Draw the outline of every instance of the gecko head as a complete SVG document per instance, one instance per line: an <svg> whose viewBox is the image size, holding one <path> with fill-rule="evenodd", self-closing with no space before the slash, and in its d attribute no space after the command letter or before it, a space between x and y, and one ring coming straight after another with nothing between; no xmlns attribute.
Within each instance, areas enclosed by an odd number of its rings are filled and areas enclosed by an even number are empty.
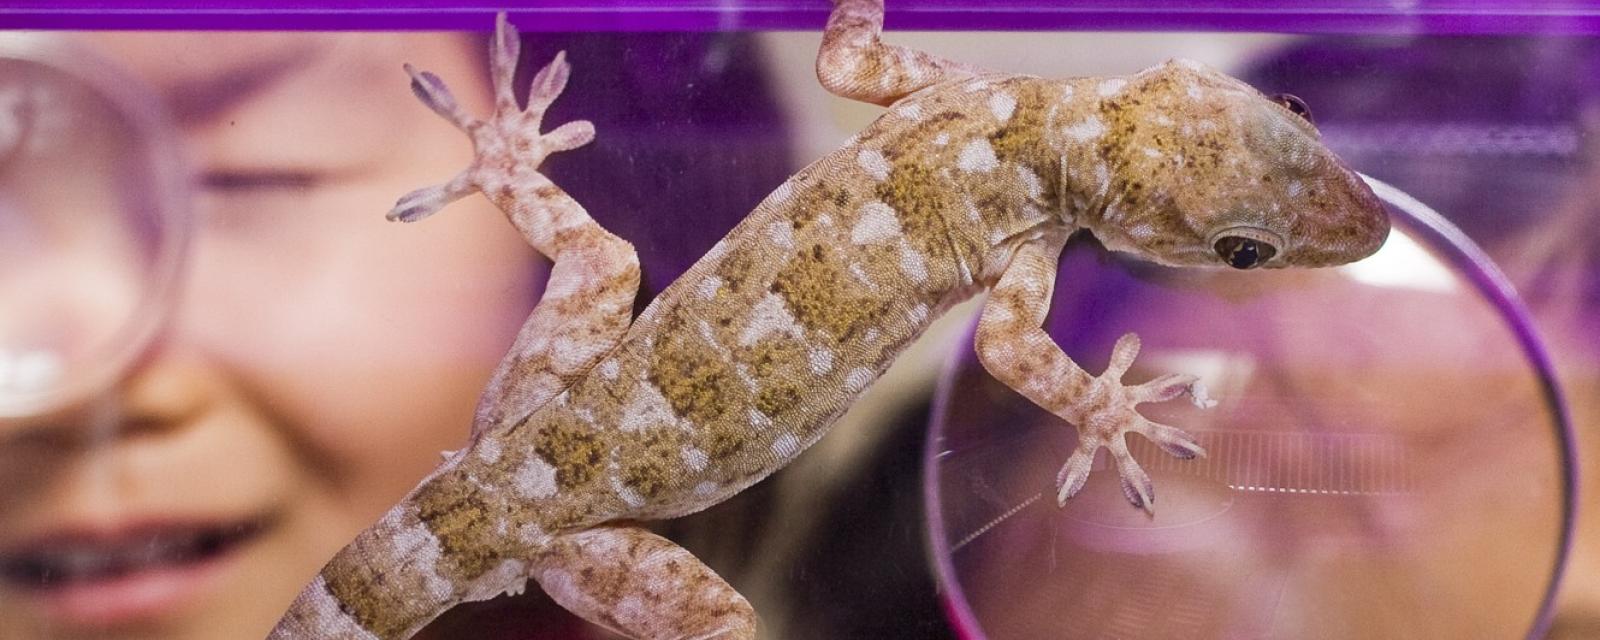
<svg viewBox="0 0 1600 640"><path fill-rule="evenodd" d="M1180 266L1221 266L1241 269L1338 265L1361 259L1378 250L1389 232L1389 220L1381 203L1362 179L1324 146L1307 105L1294 96L1264 94L1238 80L1194 62L1174 60L1127 78L1122 84L1100 84L1100 136L1094 157L1104 165L1094 172L1104 180L1086 190L1103 193L1080 219L1108 248L1131 252L1159 263Z"/></svg>

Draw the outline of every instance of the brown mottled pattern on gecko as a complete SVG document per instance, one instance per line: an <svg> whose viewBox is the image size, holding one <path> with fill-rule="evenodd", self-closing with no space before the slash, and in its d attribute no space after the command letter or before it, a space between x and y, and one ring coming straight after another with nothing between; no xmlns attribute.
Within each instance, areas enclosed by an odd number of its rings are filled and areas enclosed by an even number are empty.
<svg viewBox="0 0 1600 640"><path fill-rule="evenodd" d="M892 108L851 143L796 174L628 324L638 265L631 246L594 225L580 206L534 170L546 154L577 147L593 137L592 126L578 121L542 133L539 120L566 81L567 67L561 55L535 76L528 111L517 113L511 88L518 39L502 17L490 54L498 113L486 123L462 112L438 79L412 69L414 90L427 105L471 136L478 158L460 176L402 197L390 218L419 220L474 189L490 195L535 248L556 260L550 288L486 391L471 445L336 558L284 619L275 639L317 633L347 638L400 637L457 601L487 598L532 576L564 607L634 637L755 637L755 616L744 599L687 551L622 521L679 516L719 502L785 465L814 441L942 310L988 286L994 290L980 317L976 345L983 366L1013 389L1077 427L1081 437L1056 478L1060 502L1082 489L1097 449L1108 448L1129 503L1152 510L1154 486L1127 450L1124 435L1137 432L1179 458L1205 454L1187 433L1145 420L1134 407L1191 391L1194 376L1167 375L1136 386L1121 383L1140 346L1131 334L1118 341L1105 373L1090 377L1042 331L1060 251L1073 231L1090 230L1106 247L1172 266L1312 266L1348 262L1376 251L1388 229L1382 208L1357 177L1321 146L1314 126L1244 84L1195 63L1174 61L1129 77L1056 80L989 73L879 42L883 5L875 0L838 0L818 57L818 76L830 91Z"/></svg>

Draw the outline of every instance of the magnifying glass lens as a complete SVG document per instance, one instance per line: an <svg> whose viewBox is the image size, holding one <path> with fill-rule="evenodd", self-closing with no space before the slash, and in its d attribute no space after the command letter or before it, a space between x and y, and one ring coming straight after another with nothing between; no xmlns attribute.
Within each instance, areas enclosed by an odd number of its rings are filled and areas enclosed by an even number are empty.
<svg viewBox="0 0 1600 640"><path fill-rule="evenodd" d="M53 40L7 36L0 40L0 417L41 412L110 384L145 345L166 312L181 236L181 210L174 185L180 185L173 146L153 102L133 92L131 81L110 78L110 67L85 64L86 59Z"/></svg>

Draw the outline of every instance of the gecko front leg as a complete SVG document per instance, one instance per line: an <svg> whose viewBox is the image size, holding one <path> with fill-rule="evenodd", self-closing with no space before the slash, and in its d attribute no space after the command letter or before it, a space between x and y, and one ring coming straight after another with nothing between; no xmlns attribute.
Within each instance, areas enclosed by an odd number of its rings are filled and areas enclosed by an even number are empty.
<svg viewBox="0 0 1600 640"><path fill-rule="evenodd" d="M387 217L408 223L429 216L448 203L478 189L502 209L527 241L554 262L542 300L528 316L514 343L494 373L479 402L472 428L474 440L488 429L532 412L584 373L617 344L628 327L640 279L639 261L631 244L600 227L576 201L536 170L548 155L582 146L594 137L593 125L586 121L569 122L548 133L540 133L544 112L563 91L571 69L561 53L534 77L526 109L519 108L512 87L521 45L517 30L500 13L491 50L491 78L495 96L495 114L486 122L464 113L439 77L408 67L414 92L426 105L471 136L476 154L471 166L446 184L420 189L401 198Z"/></svg>
<svg viewBox="0 0 1600 640"><path fill-rule="evenodd" d="M1186 459L1206 455L1203 449L1184 431L1147 420L1134 410L1137 404L1173 399L1191 390L1196 378L1172 373L1137 386L1123 386L1121 379L1137 355L1140 340L1131 332L1118 340L1105 373L1092 377L1062 351L1041 327L1049 306L1060 253L1066 241L1065 233L1052 233L1021 245L1000 277L982 311L976 335L976 349L982 363L993 376L1038 405L1076 426L1079 434L1078 445L1057 476L1059 505L1082 489L1097 449L1107 448L1115 460L1128 502L1153 514L1154 491L1149 478L1128 451L1124 437L1128 432L1144 435L1171 455Z"/></svg>

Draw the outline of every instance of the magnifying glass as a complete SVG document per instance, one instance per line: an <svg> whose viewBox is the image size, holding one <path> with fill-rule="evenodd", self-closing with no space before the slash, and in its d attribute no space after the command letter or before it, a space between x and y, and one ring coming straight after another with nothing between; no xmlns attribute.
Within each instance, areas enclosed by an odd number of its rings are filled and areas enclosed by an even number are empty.
<svg viewBox="0 0 1600 640"><path fill-rule="evenodd" d="M52 33L0 33L0 419L44 414L79 401L114 385L156 336L173 305L190 226L186 179L175 134L157 100L108 62Z"/></svg>
<svg viewBox="0 0 1600 640"><path fill-rule="evenodd" d="M1114 470L1101 458L1082 492L1058 508L1052 480L1075 444L1074 430L988 377L969 348L958 353L945 372L933 417L924 477L933 560L955 624L970 638L1326 638L1541 637L1571 541L1575 488L1571 435L1549 361L1504 278L1469 240L1435 212L1391 186L1370 180L1390 208L1394 230L1385 247L1369 259L1335 269L1243 273L1176 270L1105 259L1088 250L1067 254L1054 308L1047 330L1090 371L1102 370L1116 336L1136 330L1145 343L1129 383L1176 371L1200 375L1220 404L1206 411L1177 401L1140 407L1151 420L1188 429L1209 453L1204 459L1176 460L1135 435L1129 448L1155 481L1155 516L1127 505Z"/></svg>

